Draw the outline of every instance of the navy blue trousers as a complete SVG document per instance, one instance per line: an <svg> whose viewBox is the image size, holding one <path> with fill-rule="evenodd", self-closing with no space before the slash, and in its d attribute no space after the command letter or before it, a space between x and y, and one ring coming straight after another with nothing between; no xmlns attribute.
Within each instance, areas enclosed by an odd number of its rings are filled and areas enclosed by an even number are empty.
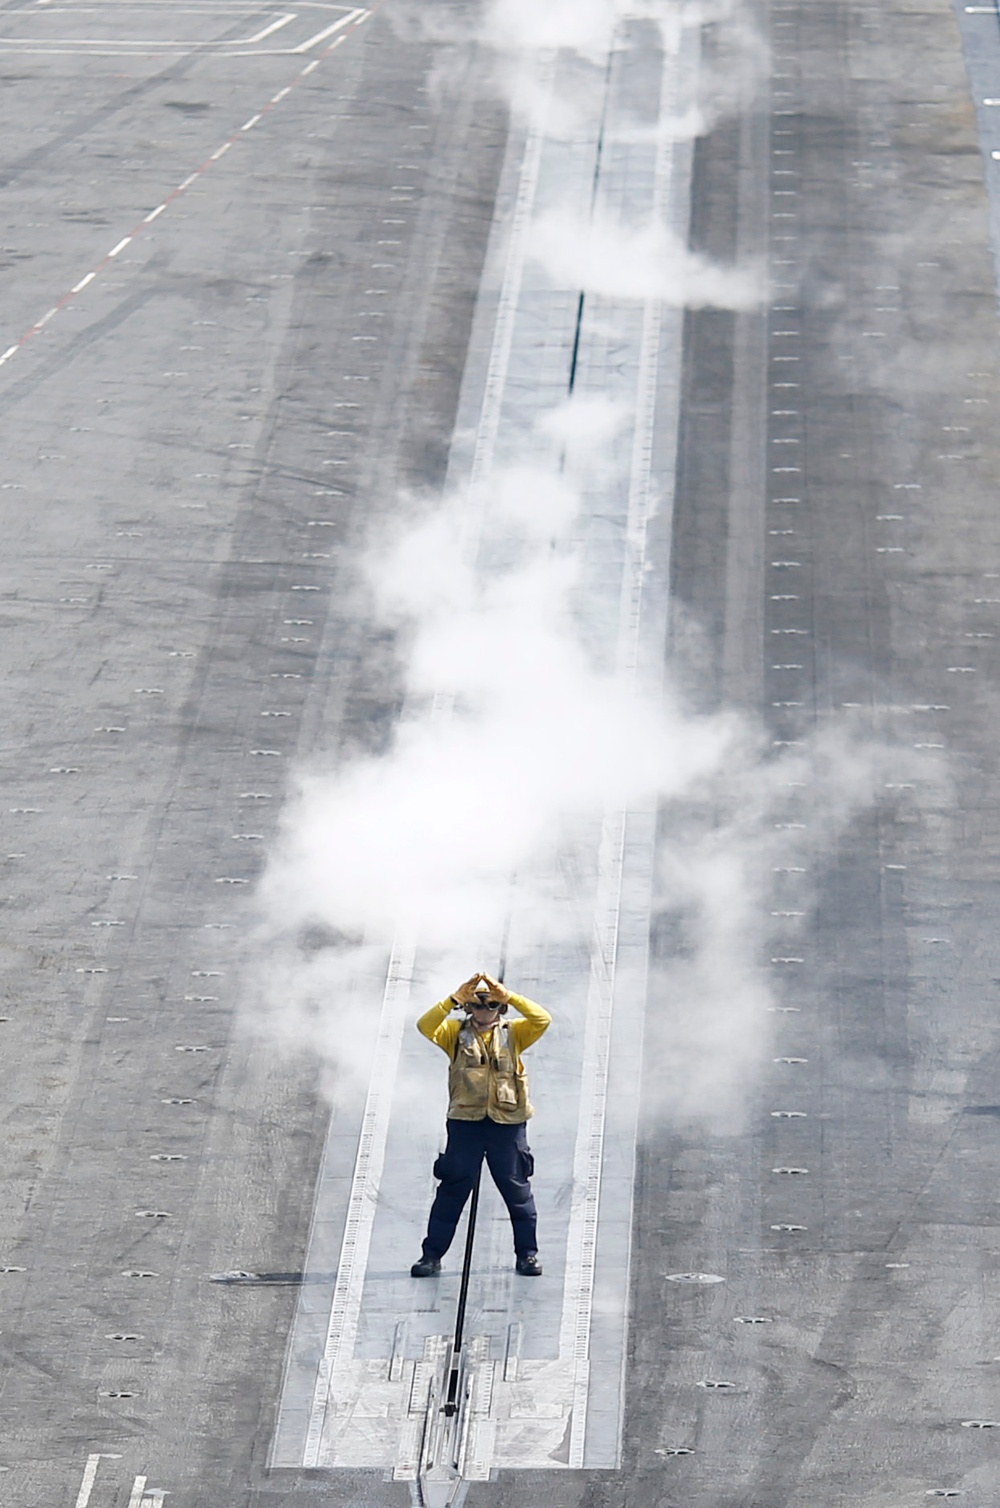
<svg viewBox="0 0 1000 1508"><path fill-rule="evenodd" d="M528 1146L525 1124L501 1124L486 1118L476 1121L447 1120L447 1148L436 1160L433 1171L440 1184L430 1212L427 1235L423 1243L424 1259L439 1259L447 1252L452 1242L460 1217L485 1158L494 1182L507 1207L511 1220L516 1256L521 1257L537 1252L535 1204L530 1184L535 1162Z"/></svg>

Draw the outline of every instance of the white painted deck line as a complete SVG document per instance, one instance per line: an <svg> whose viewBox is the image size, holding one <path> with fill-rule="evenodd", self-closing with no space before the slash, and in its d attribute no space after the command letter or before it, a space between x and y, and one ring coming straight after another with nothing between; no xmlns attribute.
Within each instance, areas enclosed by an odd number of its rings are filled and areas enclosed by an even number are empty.
<svg viewBox="0 0 1000 1508"><path fill-rule="evenodd" d="M466 513L466 535L469 547L477 546L482 533L484 501L481 488L493 467L528 248L528 238L535 204L554 77L554 59L542 63L538 80L540 104L527 133L516 201L513 214L503 280L498 301L481 411L469 475L469 500Z"/></svg>
<svg viewBox="0 0 1000 1508"><path fill-rule="evenodd" d="M81 51L90 56L124 56L137 51L145 54L187 52L196 48L209 55L236 56L293 56L307 53L338 32L367 17L367 9L329 6L328 11L343 10L338 19L320 31L293 45L263 48L258 45L298 20L310 23L300 12L281 13L267 25L250 36L237 39L215 39L197 35L165 37L161 35L105 36L88 37L59 34L47 37L40 35L19 37L0 35L0 51L34 55L63 55ZM204 18L218 11L224 15L228 8L217 4L198 9L166 4L160 7L172 23L182 16ZM40 10L37 1L34 9L24 7L20 13L22 19L50 24L52 18L64 14L64 8ZM99 10L134 12L152 7L129 4L114 6L107 4L91 7L91 13ZM236 6L236 11L247 11L247 6ZM120 24L123 18L115 15L114 20Z"/></svg>
<svg viewBox="0 0 1000 1508"><path fill-rule="evenodd" d="M332 1383L342 1359L353 1354L378 1189L391 1114L402 1035L410 1013L410 995L415 953L412 939L394 944L384 992L375 1057L372 1069L350 1197L342 1250L327 1329L326 1343L317 1374L303 1460L305 1467L317 1466Z"/></svg>
<svg viewBox="0 0 1000 1508"><path fill-rule="evenodd" d="M569 1226L559 1358L573 1370L569 1467L583 1466L590 1381L590 1342L609 1067L624 853L625 813L605 816L599 855L599 882L587 1004L587 1031L574 1170L574 1203Z"/></svg>
<svg viewBox="0 0 1000 1508"><path fill-rule="evenodd" d="M568 1465L579 1468L585 1465L588 1401L590 1386L590 1346L612 1032L628 813L623 810L605 815L599 866L600 893L595 911L595 935L587 1006L588 1024L584 1082L574 1174L575 1188L585 1193L575 1201L570 1226L559 1357L572 1359L575 1370ZM662 329L662 300L656 299L644 303L639 368L636 385L637 403L630 464L625 564L621 583L615 663L617 676L634 692L637 685L649 522L657 502L652 493L652 467ZM661 137L658 145L651 216L655 224L664 218L672 181L673 147ZM636 1094L630 1135L631 1155L627 1188L630 1231L638 1098ZM671 97L676 61L666 57L661 98ZM629 978L629 990L645 999L646 969L644 960L641 978ZM623 1415L625 1339L623 1335L619 1394ZM656 814L649 830L651 868ZM627 1316L628 1269L623 1278Z"/></svg>
<svg viewBox="0 0 1000 1508"><path fill-rule="evenodd" d="M86 1463L79 1492L76 1501L75 1508L88 1508L100 1461L100 1454L91 1454Z"/></svg>

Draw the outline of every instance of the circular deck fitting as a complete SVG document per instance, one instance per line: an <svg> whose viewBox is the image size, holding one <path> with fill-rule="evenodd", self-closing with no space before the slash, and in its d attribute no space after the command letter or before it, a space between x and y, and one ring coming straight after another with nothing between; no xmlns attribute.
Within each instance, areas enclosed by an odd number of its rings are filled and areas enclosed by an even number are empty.
<svg viewBox="0 0 1000 1508"><path fill-rule="evenodd" d="M723 1277L715 1274L699 1272L687 1272L672 1274L664 1274L666 1281L688 1285L708 1285L720 1283L726 1281Z"/></svg>

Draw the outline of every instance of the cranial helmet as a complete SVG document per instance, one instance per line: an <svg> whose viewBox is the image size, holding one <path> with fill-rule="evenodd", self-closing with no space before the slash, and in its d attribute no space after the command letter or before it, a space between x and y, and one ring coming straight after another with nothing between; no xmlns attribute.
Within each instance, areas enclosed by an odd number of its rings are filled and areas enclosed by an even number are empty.
<svg viewBox="0 0 1000 1508"><path fill-rule="evenodd" d="M493 1007L502 1015L507 1012L507 1003L491 1000L491 990L489 985L486 981L481 979L474 989L475 1000L470 1005L470 1010L476 1005Z"/></svg>

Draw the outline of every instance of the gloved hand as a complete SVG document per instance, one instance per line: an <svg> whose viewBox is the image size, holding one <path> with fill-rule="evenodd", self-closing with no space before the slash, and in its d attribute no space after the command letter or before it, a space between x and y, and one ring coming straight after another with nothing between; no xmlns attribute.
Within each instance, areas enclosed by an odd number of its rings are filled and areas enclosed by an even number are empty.
<svg viewBox="0 0 1000 1508"><path fill-rule="evenodd" d="M505 1005L510 1003L510 993L502 983L487 974L483 973L478 977L486 982L489 987L491 1001Z"/></svg>
<svg viewBox="0 0 1000 1508"><path fill-rule="evenodd" d="M456 1007L465 1008L473 1003L476 998L475 992L476 986L487 977L481 973L477 973L451 993L451 999Z"/></svg>

